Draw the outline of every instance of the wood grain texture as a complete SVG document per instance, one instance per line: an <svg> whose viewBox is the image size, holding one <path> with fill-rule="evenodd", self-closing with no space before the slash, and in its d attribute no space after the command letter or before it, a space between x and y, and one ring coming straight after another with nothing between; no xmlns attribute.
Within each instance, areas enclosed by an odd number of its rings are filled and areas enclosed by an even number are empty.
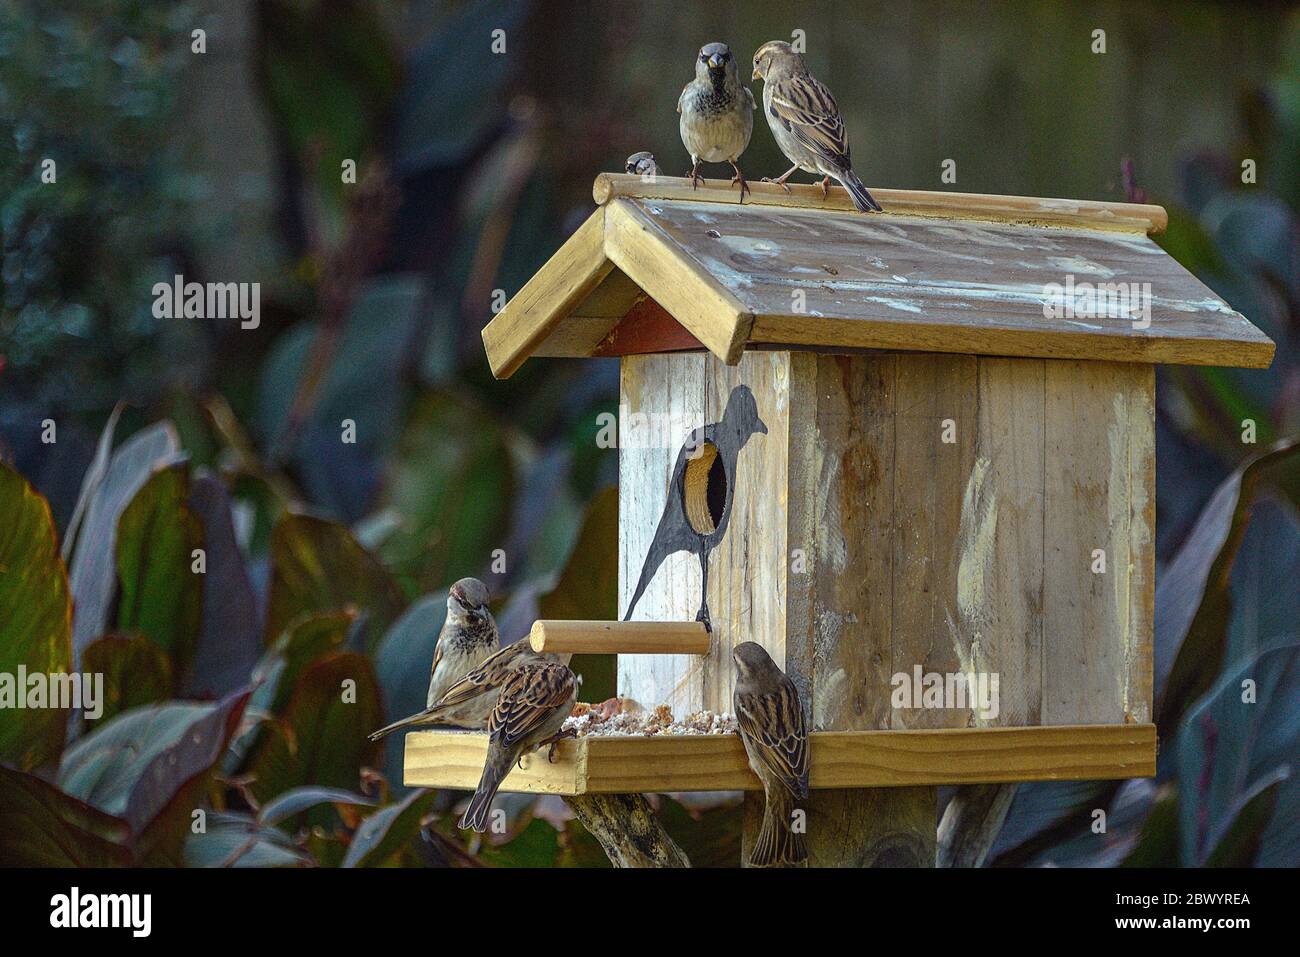
<svg viewBox="0 0 1300 957"><path fill-rule="evenodd" d="M1156 738L1153 724L1015 728L970 728L915 731L815 732L810 737L810 786L815 789L906 788L1013 781L1123 778L1154 775ZM761 784L749 769L739 735L591 736L559 742L554 763L547 762L545 750L526 756L502 784L505 792L568 794L721 790L758 790ZM405 785L472 790L478 782L487 748L487 736L483 733L438 730L409 733L406 738ZM934 829L934 808L929 807L929 830Z"/></svg>
<svg viewBox="0 0 1300 957"><path fill-rule="evenodd" d="M731 289L691 260L678 244L671 242L658 226L652 207L641 208L626 200L616 200L606 207L604 254L648 295L663 306L673 317L714 354L731 364L738 361L748 336L753 317L741 304Z"/></svg>
<svg viewBox="0 0 1300 957"><path fill-rule="evenodd" d="M783 499L791 422L786 398L790 353L746 353L738 367L727 366L711 355L646 355L623 359L620 406L626 418L640 417L649 442L623 429L628 441L620 443L620 615L625 613L664 506L677 453L692 430L720 419L733 389L742 382L753 390L767 434L753 436L739 453L729 531L710 555L709 597L714 639L707 657L641 656L619 658L618 692L651 708L666 703L681 717L697 710L730 711L733 680L732 646L750 638L761 641L779 664L783 658L787 550L785 516L772 506ZM697 558L681 552L665 560L635 609L638 620L668 621L694 618L702 582Z"/></svg>
<svg viewBox="0 0 1300 957"><path fill-rule="evenodd" d="M1043 681L1043 724L1128 721L1142 723L1150 720L1154 577L1154 380L1152 368L1118 363L1055 362L1046 364L1044 511L1047 517L1044 536ZM1105 550L1105 573L1092 571L1094 549Z"/></svg>
<svg viewBox="0 0 1300 957"><path fill-rule="evenodd" d="M509 377L548 336L554 327L565 319L608 275L614 266L604 252L604 208L596 210L487 325L481 332L485 349L494 377L503 378Z"/></svg>
<svg viewBox="0 0 1300 957"><path fill-rule="evenodd" d="M572 808L582 825L600 843L614 867L666 867L683 868L691 866L689 859L663 827L645 795L624 793L606 795L590 794L567 796L566 803Z"/></svg>
<svg viewBox="0 0 1300 957"><path fill-rule="evenodd" d="M530 630L529 638L533 651L555 653L641 655L708 655L711 645L711 637L702 623L693 621L636 621L626 622L563 620L537 620Z"/></svg>
<svg viewBox="0 0 1300 957"><path fill-rule="evenodd" d="M679 259L711 277L735 298L741 312L754 315L747 343L997 355L1267 367L1272 357L1273 343L1143 234L826 212L802 209L743 207L688 201L619 200L613 204L677 248ZM1100 315L1046 315L1053 288L1072 284L1106 284L1124 292L1149 293L1150 327L1137 329L1122 300L1098 303ZM676 307L655 296L680 321Z"/></svg>
<svg viewBox="0 0 1300 957"><path fill-rule="evenodd" d="M1162 207L1154 205L969 193L869 188L884 209L883 217L902 214L1040 225L1063 225L1157 234L1167 226L1167 213ZM637 175L601 173L593 183L593 196L598 205L619 197L704 202L739 205L737 190L726 180L706 180L695 190L687 178L660 176L647 180ZM791 183L789 193L774 183L750 182L751 196L744 205L790 207L852 212L855 208L845 189L835 184L825 198L817 185Z"/></svg>

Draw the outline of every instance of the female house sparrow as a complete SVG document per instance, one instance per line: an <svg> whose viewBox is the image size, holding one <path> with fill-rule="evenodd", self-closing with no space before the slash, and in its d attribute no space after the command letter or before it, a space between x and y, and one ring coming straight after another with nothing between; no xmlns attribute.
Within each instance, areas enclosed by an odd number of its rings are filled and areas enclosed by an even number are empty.
<svg viewBox="0 0 1300 957"><path fill-rule="evenodd" d="M648 151L640 151L629 156L626 161L625 168L626 173L649 177L656 176L658 171L654 155Z"/></svg>
<svg viewBox="0 0 1300 957"><path fill-rule="evenodd" d="M555 662L567 664L570 655L536 654L526 639L517 641L495 652L449 687L440 699L424 710L374 732L369 737L376 740L403 728L430 725L438 725L480 730L486 728L501 691L513 671L522 665Z"/></svg>
<svg viewBox="0 0 1300 957"><path fill-rule="evenodd" d="M491 802L504 778L522 756L548 743L553 745L561 735L562 726L571 713L578 687L577 677L564 663L548 660L536 660L517 665L506 677L488 721L489 746L480 782L459 823L460 828L483 832L486 828Z"/></svg>
<svg viewBox="0 0 1300 957"><path fill-rule="evenodd" d="M427 693L426 705L431 706L440 699L449 687L499 648L499 632L494 619L487 607L488 591L483 582L473 577L460 579L450 587L447 603L447 615L437 643L431 671L431 678Z"/></svg>
<svg viewBox="0 0 1300 957"><path fill-rule="evenodd" d="M685 86L677 104L677 110L681 115L679 125L682 140L691 157L693 165L689 175L694 189L702 179L697 168L702 161L712 163L729 162L735 172L731 183L740 185L742 202L748 187L736 161L747 147L751 139L755 101L749 89L741 85L738 69L726 44L714 42L701 47L696 60L694 80Z"/></svg>
<svg viewBox="0 0 1300 957"><path fill-rule="evenodd" d="M753 866L793 864L807 860L807 851L803 836L792 829L791 818L795 799L806 799L808 795L808 766L807 733L797 690L762 647L754 642L743 642L732 650L738 676L733 694L733 707L751 768L763 783L765 794L764 818L750 861Z"/></svg>
<svg viewBox="0 0 1300 957"><path fill-rule="evenodd" d="M754 53L753 79L764 79L763 101L770 128L781 150L795 165L773 181L789 191L784 181L797 169L823 174L821 185L825 198L832 176L844 186L859 211L880 211L880 207L853 171L843 119L830 91L808 71L802 56L785 41L768 41Z"/></svg>

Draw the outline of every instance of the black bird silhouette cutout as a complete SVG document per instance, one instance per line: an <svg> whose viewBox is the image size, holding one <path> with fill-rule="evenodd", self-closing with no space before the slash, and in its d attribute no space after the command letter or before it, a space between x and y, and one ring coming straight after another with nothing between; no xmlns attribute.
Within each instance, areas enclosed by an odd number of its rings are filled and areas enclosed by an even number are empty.
<svg viewBox="0 0 1300 957"><path fill-rule="evenodd" d="M693 430L677 456L665 506L624 619L629 621L638 602L665 559L672 554L688 550L699 557L702 571L701 602L696 618L711 629L707 598L709 555L726 533L731 517L738 455L753 434L767 434L768 430L760 418L752 391L746 385L739 385L730 393L721 421Z"/></svg>

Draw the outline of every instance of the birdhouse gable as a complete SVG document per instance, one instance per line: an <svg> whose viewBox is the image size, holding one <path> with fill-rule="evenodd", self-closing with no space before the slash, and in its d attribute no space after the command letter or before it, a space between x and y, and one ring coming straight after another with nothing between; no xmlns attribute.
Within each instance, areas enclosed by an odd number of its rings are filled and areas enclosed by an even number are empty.
<svg viewBox="0 0 1300 957"><path fill-rule="evenodd" d="M772 184L754 184L754 196L741 205L723 183L710 182L693 191L686 180L603 174L596 182L597 210L483 330L486 351L495 375L508 377L531 355L594 357L705 349L732 365L746 349L780 347L830 352L889 350L1138 362L1263 367L1271 362L1274 343L1182 267L1150 238L1166 224L1164 210L1155 206L967 194L872 190L885 208L884 214L857 214L841 189L823 199L817 187L795 187L789 197Z"/></svg>

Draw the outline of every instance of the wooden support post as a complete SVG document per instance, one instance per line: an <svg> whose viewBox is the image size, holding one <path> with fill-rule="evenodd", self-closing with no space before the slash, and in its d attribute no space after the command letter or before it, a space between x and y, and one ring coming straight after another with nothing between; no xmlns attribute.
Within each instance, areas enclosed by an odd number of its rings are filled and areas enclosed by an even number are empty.
<svg viewBox="0 0 1300 957"><path fill-rule="evenodd" d="M586 654L653 654L708 655L712 639L703 623L692 621L639 621L623 622L568 620L537 620L529 633L530 644L535 652Z"/></svg>

